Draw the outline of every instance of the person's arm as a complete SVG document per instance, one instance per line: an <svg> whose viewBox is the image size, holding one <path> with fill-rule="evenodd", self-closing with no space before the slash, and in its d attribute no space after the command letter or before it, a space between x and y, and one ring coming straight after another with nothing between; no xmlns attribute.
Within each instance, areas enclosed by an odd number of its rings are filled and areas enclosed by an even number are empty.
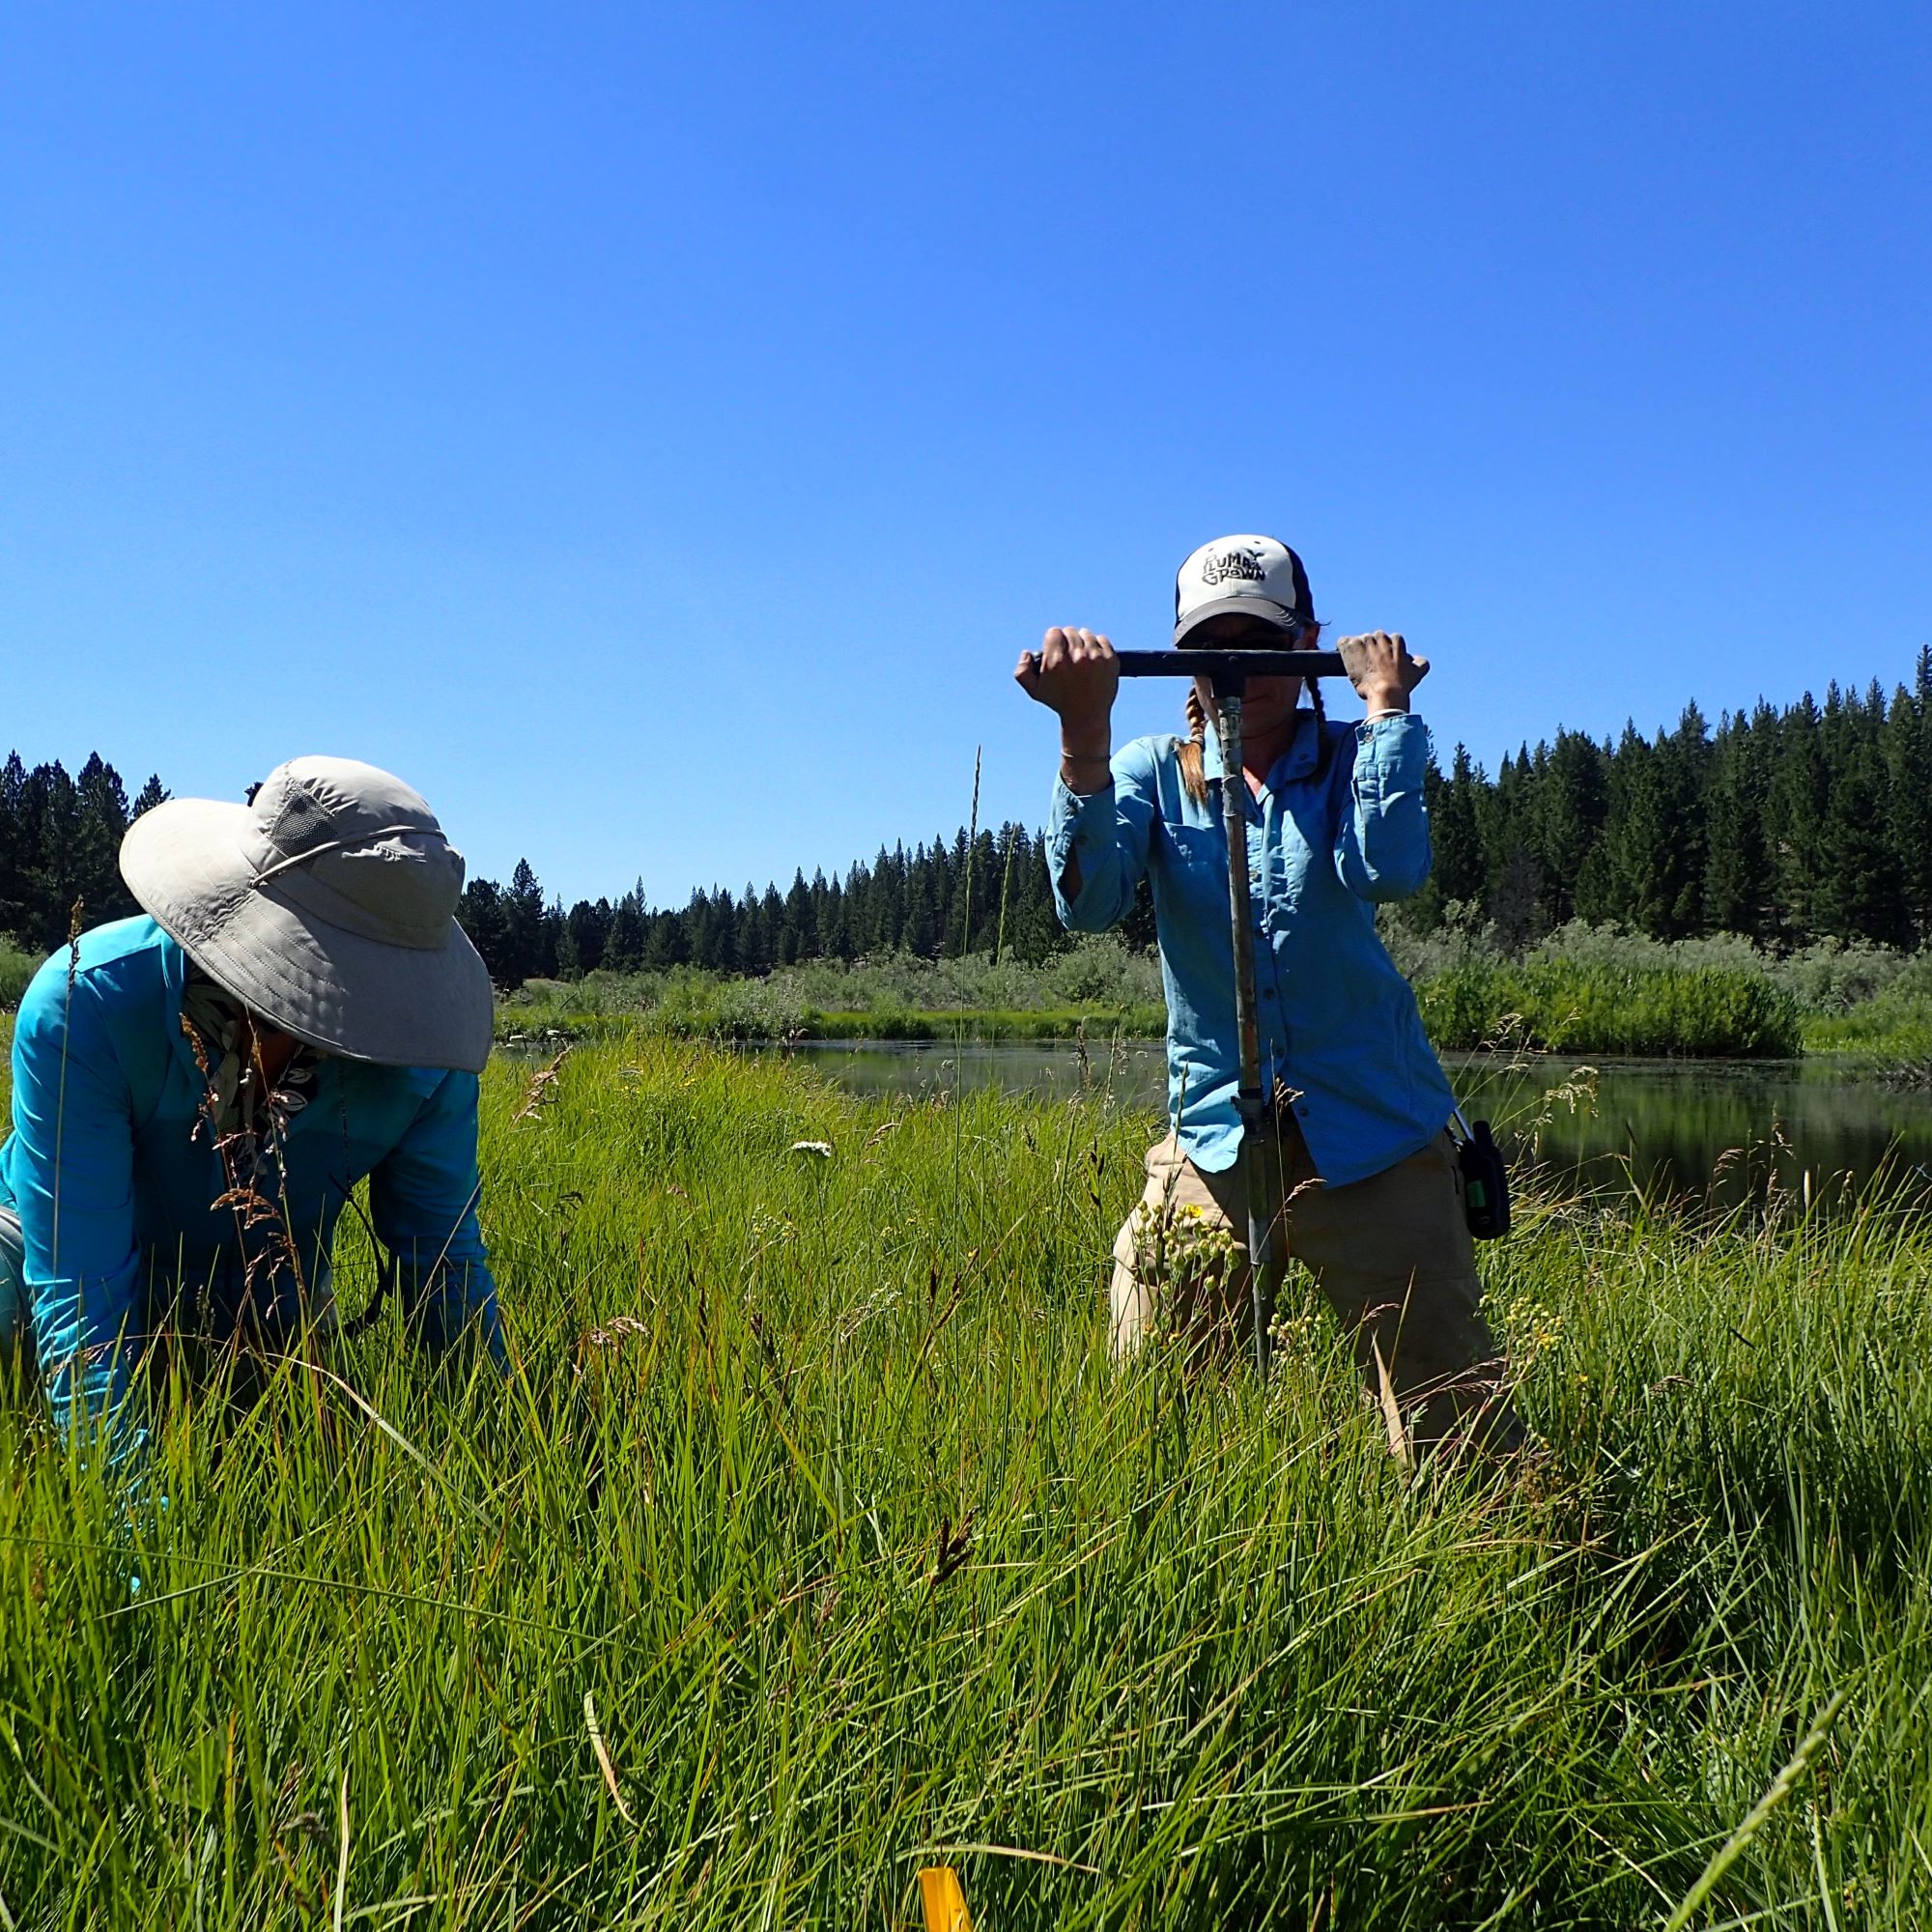
<svg viewBox="0 0 1932 1932"><path fill-rule="evenodd" d="M1131 911L1139 883L1146 872L1154 800L1151 770L1139 746L1128 746L1110 760L1110 781L1098 792L1083 795L1070 791L1063 777L1055 781L1044 843L1050 884L1060 921L1068 930L1097 932L1112 928Z"/></svg>
<svg viewBox="0 0 1932 1932"><path fill-rule="evenodd" d="M403 1139L370 1175L371 1220L378 1237L393 1258L408 1328L435 1357L444 1355L465 1337L481 1345L500 1369L506 1362L495 1290L477 1219L480 1185L477 1159L477 1076L454 1070L444 1075L423 1103Z"/></svg>
<svg viewBox="0 0 1932 1932"><path fill-rule="evenodd" d="M77 1412L93 1421L120 1414L146 1338L130 1331L135 1321L139 1259L134 1217L132 1116L129 1090L97 991L86 978L72 977L67 956L57 955L39 972L19 1009L13 1050L13 1117L16 1150L11 1160L40 1378L57 1423L64 1428ZM128 1416L117 1427L111 1457L118 1464L140 1458L148 1435L139 1418Z"/></svg>
<svg viewBox="0 0 1932 1932"><path fill-rule="evenodd" d="M1402 636L1380 633L1342 639L1339 647L1351 681L1366 704L1350 775L1350 795L1338 825L1335 858L1338 874L1347 889L1368 901L1384 902L1410 897L1426 883L1433 863L1423 786L1430 748L1426 726L1409 711L1410 694L1428 672L1428 660L1410 656Z"/></svg>
<svg viewBox="0 0 1932 1932"><path fill-rule="evenodd" d="M1146 867L1152 809L1151 777L1129 753L1115 758L1111 750L1111 710L1120 678L1114 651L1106 636L1076 628L1055 627L1046 631L1040 651L1023 653L1014 674L1023 691L1060 716L1062 747L1045 842L1048 873L1059 918L1069 930L1101 931L1118 923L1130 909Z"/></svg>

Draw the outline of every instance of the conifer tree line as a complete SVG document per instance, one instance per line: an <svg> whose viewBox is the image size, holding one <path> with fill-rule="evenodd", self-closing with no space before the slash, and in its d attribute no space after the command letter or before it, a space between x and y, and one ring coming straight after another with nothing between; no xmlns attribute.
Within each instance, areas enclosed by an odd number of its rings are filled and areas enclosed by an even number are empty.
<svg viewBox="0 0 1932 1932"><path fill-rule="evenodd" d="M1914 683L1887 696L1875 679L1861 696L1831 685L1821 707L1809 694L1782 712L1760 700L1749 712L1723 713L1715 730L1693 702L1673 728L1646 739L1629 724L1614 744L1559 728L1553 741L1506 756L1492 781L1457 747L1448 775L1433 770L1427 782L1435 861L1430 886L1404 915L1426 929L1455 901L1492 921L1502 948L1513 952L1573 919L1615 923L1665 941L1730 931L1778 951L1828 938L1915 949L1932 940L1932 646L1919 651Z"/></svg>
<svg viewBox="0 0 1932 1932"><path fill-rule="evenodd" d="M1763 701L1710 722L1692 702L1673 728L1646 737L1629 724L1614 741L1569 730L1505 757L1493 780L1458 745L1445 773L1433 762L1426 780L1435 864L1427 889L1393 912L1412 928L1431 930L1452 915L1492 925L1501 948L1515 953L1573 920L1618 924L1665 941L1733 931L1776 951L1830 938L1914 949L1932 941L1932 646L1919 651L1912 686L1809 696L1781 711ZM505 890L479 880L467 892L462 917L501 984L531 977L692 965L754 975L803 958L976 952L1037 962L1066 942L1054 915L1039 838L1011 823L974 839L968 883L968 833L881 853L837 879L796 873L789 889L697 892L682 910L652 910L639 884L617 900L548 906L526 863ZM1153 941L1146 891L1125 930L1131 942Z"/></svg>
<svg viewBox="0 0 1932 1932"><path fill-rule="evenodd" d="M1040 841L1023 826L1011 823L969 837L967 829L908 850L897 844L832 878L796 871L788 889L700 890L680 909L653 909L640 882L616 899L548 904L528 862L519 862L507 888L480 878L467 887L459 915L499 985L512 986L531 977L574 978L591 971L661 971L685 964L725 974L759 975L805 959L865 957L901 952L927 958L978 952L1036 964L1066 943L1053 906Z"/></svg>
<svg viewBox="0 0 1932 1932"><path fill-rule="evenodd" d="M1445 773L1432 763L1426 781L1435 863L1428 889L1395 915L1423 931L1453 916L1490 923L1505 951L1519 951L1573 919L1617 923L1663 940L1733 931L1778 950L1828 938L1915 949L1932 941L1932 646L1919 651L1913 685L1850 694L1832 684L1823 700L1722 713L1715 728L1693 702L1672 729L1645 737L1629 724L1614 741L1569 730L1505 757L1493 780L1458 745ZM834 877L796 871L789 887L698 890L682 908L653 907L640 881L613 900L547 901L530 864L520 861L507 886L480 877L468 886L458 914L501 987L538 978L691 966L754 976L803 959L982 952L1037 964L1066 942L1053 909L1039 836L1014 823L886 850ZM76 899L89 924L135 911L115 867L119 839L133 816L168 795L152 777L130 806L117 772L95 753L72 779L58 762L27 768L16 753L0 770L0 929L29 951L50 952L65 940ZM1144 891L1126 936L1151 945L1151 914Z"/></svg>
<svg viewBox="0 0 1932 1932"><path fill-rule="evenodd" d="M151 777L130 805L121 776L96 753L73 777L57 761L28 768L14 752L0 768L0 932L30 953L48 953L66 942L76 914L86 926L131 915L139 910L119 876L118 854L122 837L134 817L168 797L157 777Z"/></svg>

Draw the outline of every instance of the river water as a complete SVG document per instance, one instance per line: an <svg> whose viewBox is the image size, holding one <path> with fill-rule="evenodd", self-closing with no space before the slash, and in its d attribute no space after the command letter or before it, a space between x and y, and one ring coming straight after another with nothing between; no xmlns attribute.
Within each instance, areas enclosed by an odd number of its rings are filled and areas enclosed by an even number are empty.
<svg viewBox="0 0 1932 1932"><path fill-rule="evenodd" d="M1772 1174L1788 1190L1824 1197L1839 1176L1885 1178L1932 1190L1932 1091L1894 1088L1824 1062L1587 1061L1552 1056L1526 1061L1452 1055L1444 1063L1467 1117L1489 1116L1514 1159L1532 1157L1579 1187L1627 1188L1634 1180L1704 1196L1723 1207L1761 1193ZM917 1097L984 1087L1062 1097L1085 1092L1151 1111L1165 1108L1165 1052L1158 1042L1092 1047L1084 1058L1071 1043L930 1043L820 1042L793 1050L855 1093Z"/></svg>

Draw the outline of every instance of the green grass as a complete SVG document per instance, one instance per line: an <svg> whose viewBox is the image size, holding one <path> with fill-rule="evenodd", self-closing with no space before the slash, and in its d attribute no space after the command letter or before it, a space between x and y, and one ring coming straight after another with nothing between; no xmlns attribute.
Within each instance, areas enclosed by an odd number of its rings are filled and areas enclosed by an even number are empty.
<svg viewBox="0 0 1932 1932"><path fill-rule="evenodd" d="M25 1925L891 1927L915 1924L918 1866L955 1862L981 1927L1658 1927L1770 1791L1819 1711L1844 1697L1828 1736L1717 1880L1698 1926L1923 1927L1932 1912L1932 1776L1922 1701L1932 1674L1932 1229L1880 1210L1701 1233L1647 1214L1536 1206L1483 1263L1549 1460L1520 1485L1402 1484L1328 1323L1290 1297L1295 1338L1269 1391L1108 1367L1100 1301L1108 1248L1152 1122L1088 1102L859 1103L798 1067L645 1037L577 1050L545 1106L520 1119L528 1067L493 1065L485 1084L486 1216L519 1368L509 1386L437 1384L402 1356L387 1320L343 1352L359 1402L294 1368L245 1420L176 1399L160 1438L165 1512L128 1538L97 1464L16 1406L0 1411L0 1891L7 1922ZM585 1724L591 1696L624 1810L605 1783ZM342 1257L344 1300L364 1292L366 1256Z"/></svg>
<svg viewBox="0 0 1932 1932"><path fill-rule="evenodd" d="M1807 1053L1848 1056L1884 1070L1932 1084L1932 996L1916 988L1889 988L1867 1002L1840 1012L1807 1018L1804 1030L1804 1048Z"/></svg>
<svg viewBox="0 0 1932 1932"><path fill-rule="evenodd" d="M39 957L28 953L0 936L0 1010L10 1011L17 1007L41 962Z"/></svg>

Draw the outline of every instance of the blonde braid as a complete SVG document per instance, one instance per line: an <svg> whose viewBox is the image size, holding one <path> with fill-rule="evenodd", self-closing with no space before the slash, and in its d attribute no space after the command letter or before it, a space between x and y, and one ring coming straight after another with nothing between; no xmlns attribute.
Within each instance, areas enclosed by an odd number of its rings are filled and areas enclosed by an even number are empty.
<svg viewBox="0 0 1932 1932"><path fill-rule="evenodd" d="M1190 682L1185 695L1185 718L1188 728L1188 741L1178 747L1177 758L1184 789L1199 805L1207 806L1208 800L1203 756L1208 720L1205 708L1196 686Z"/></svg>
<svg viewBox="0 0 1932 1932"><path fill-rule="evenodd" d="M1304 686L1318 727L1318 760L1314 778L1317 784L1325 780L1332 762L1334 747L1327 729L1327 722L1321 695L1319 680L1307 679Z"/></svg>

